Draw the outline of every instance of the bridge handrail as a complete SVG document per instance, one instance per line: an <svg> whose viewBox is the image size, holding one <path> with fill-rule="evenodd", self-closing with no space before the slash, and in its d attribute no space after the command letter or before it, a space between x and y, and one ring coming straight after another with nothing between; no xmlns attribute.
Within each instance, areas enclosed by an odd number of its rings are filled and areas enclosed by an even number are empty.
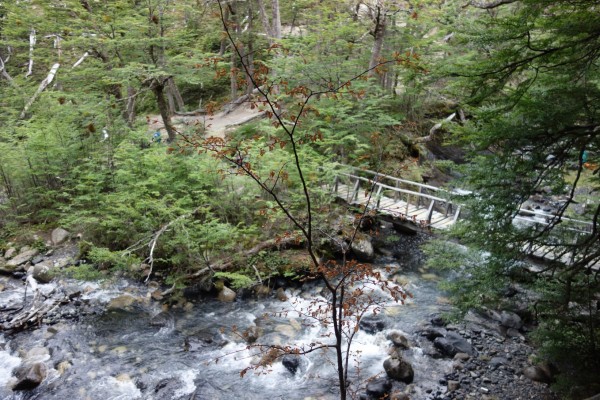
<svg viewBox="0 0 600 400"><path fill-rule="evenodd" d="M352 178L367 182L371 184L375 184L377 186L397 192L413 195L420 197L429 198L427 199L443 202L449 202L449 200L442 198L426 194L421 192L417 192L405 189L403 189L388 185L378 182L376 182L368 178L357 176L351 174L343 173L338 174L343 175Z"/></svg>
<svg viewBox="0 0 600 400"><path fill-rule="evenodd" d="M384 174L376 172L371 170L358 168L354 167L349 167L353 170L367 173L375 176L379 176L388 179L401 183L403 183L423 188L435 191L448 192L444 189L433 186L412 181L399 178Z"/></svg>
<svg viewBox="0 0 600 400"><path fill-rule="evenodd" d="M524 209L519 209L519 213L529 214L529 215L554 219L558 219L557 223L565 222L570 225L563 227L568 230L575 231L583 233L587 233L592 232L593 228L593 222L578 220L566 217L562 217L555 214L551 214ZM523 216L517 215L513 218L519 220L520 220L542 225L550 225L552 221L541 221L527 218Z"/></svg>

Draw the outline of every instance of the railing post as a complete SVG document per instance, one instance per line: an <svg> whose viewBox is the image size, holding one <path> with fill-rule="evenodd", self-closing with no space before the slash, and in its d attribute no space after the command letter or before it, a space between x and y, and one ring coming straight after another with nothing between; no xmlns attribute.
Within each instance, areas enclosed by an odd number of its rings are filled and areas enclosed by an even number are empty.
<svg viewBox="0 0 600 400"><path fill-rule="evenodd" d="M351 203L357 199L358 193L360 186L360 179L357 177L355 185L353 189L352 196L351 195L350 203Z"/></svg>
<svg viewBox="0 0 600 400"><path fill-rule="evenodd" d="M428 213L427 220L428 225L432 224L431 223L432 216L435 203L435 200L432 200L428 209Z"/></svg>
<svg viewBox="0 0 600 400"><path fill-rule="evenodd" d="M375 209L376 211L379 210L381 199L382 186L378 184L378 188L376 194L376 205Z"/></svg>
<svg viewBox="0 0 600 400"><path fill-rule="evenodd" d="M410 194L407 194L406 203L405 213L408 217L409 206L410 200Z"/></svg>
<svg viewBox="0 0 600 400"><path fill-rule="evenodd" d="M446 202L445 209L445 216L447 217L449 212L452 212L452 204L451 202L447 200Z"/></svg>
<svg viewBox="0 0 600 400"><path fill-rule="evenodd" d="M454 215L452 222L453 224L456 223L459 217L461 210L461 206L459 205Z"/></svg>
<svg viewBox="0 0 600 400"><path fill-rule="evenodd" d="M333 188L333 193L336 194L338 193L339 187L339 177L337 174L334 179Z"/></svg>
<svg viewBox="0 0 600 400"><path fill-rule="evenodd" d="M417 196L416 207L418 209L420 208L422 200L421 196ZM418 186L418 193L421 194L422 194L422 187L420 186Z"/></svg>

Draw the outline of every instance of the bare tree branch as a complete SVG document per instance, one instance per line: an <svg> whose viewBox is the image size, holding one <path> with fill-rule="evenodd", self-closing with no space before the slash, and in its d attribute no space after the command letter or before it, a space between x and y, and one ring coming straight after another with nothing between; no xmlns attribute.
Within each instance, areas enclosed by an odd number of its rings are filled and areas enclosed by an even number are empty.
<svg viewBox="0 0 600 400"><path fill-rule="evenodd" d="M34 94L24 107L21 113L19 119L23 119L31 106L42 92L53 80L61 64L57 63L52 66L49 73L45 79L41 82L38 88Z"/></svg>
<svg viewBox="0 0 600 400"><path fill-rule="evenodd" d="M487 1L479 1L471 0L468 4L463 7L471 6L482 9L491 9L496 8L502 5L514 3L515 2L519 0L496 0L485 2Z"/></svg>

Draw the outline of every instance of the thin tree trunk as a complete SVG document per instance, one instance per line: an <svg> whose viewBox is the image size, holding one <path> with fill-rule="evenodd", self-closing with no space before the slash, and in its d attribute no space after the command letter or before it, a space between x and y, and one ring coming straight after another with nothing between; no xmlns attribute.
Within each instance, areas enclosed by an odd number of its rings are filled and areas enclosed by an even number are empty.
<svg viewBox="0 0 600 400"><path fill-rule="evenodd" d="M167 132L168 136L167 142L170 143L176 140L176 132L171 120L171 116L169 113L169 109L164 93L164 83L156 81L152 88L152 89L155 94L158 106L165 128Z"/></svg>
<svg viewBox="0 0 600 400"><path fill-rule="evenodd" d="M30 41L29 57L28 70L25 76L25 77L29 77L32 73L33 65L33 57L34 47L36 43L36 32L34 28L32 28L30 32L29 43Z"/></svg>
<svg viewBox="0 0 600 400"><path fill-rule="evenodd" d="M273 45L273 38L274 36L273 31L271 25L269 21L269 18L266 12L265 6L263 0L258 0L257 3L258 3L259 13L265 34L266 34L269 45Z"/></svg>
<svg viewBox="0 0 600 400"><path fill-rule="evenodd" d="M254 88L253 80L252 78L254 75L253 46L253 16L252 3L248 1L248 33L247 50L245 60L241 61L246 63L246 68L244 68L245 73L246 77L246 90L245 94L250 95Z"/></svg>
<svg viewBox="0 0 600 400"><path fill-rule="evenodd" d="M234 52L232 52L231 57L230 89L230 93L231 101L234 101L237 97L238 84L237 83L237 67L236 69L237 54Z"/></svg>
<svg viewBox="0 0 600 400"><path fill-rule="evenodd" d="M127 100L125 114L125 118L129 127L133 128L136 116L135 108L135 104L136 92L134 87L128 85L127 90Z"/></svg>
<svg viewBox="0 0 600 400"><path fill-rule="evenodd" d="M223 56L225 52L227 46L228 40L226 37L223 37L220 44L219 56ZM228 7L226 7L224 11L224 23L228 23L230 13Z"/></svg>

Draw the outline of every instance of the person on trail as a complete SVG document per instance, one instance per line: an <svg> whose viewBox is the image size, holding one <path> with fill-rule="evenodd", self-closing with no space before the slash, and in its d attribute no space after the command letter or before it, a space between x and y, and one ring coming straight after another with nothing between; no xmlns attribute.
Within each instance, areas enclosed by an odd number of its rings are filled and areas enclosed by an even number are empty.
<svg viewBox="0 0 600 400"><path fill-rule="evenodd" d="M155 141L157 143L161 143L161 135L160 131L156 131L153 136L153 141Z"/></svg>

